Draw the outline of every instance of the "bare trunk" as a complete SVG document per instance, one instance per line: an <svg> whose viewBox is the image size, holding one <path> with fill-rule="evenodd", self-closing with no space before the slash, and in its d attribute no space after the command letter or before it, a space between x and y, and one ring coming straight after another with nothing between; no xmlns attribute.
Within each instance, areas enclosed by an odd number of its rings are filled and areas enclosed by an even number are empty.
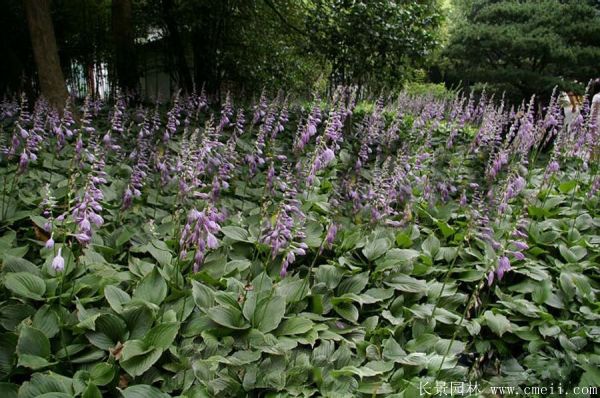
<svg viewBox="0 0 600 398"><path fill-rule="evenodd" d="M139 81L138 80L137 66L135 54L134 34L133 29L132 8L132 4L131 0L112 0L112 29L115 52L115 64L118 83L121 88L127 90L137 90Z"/></svg>
<svg viewBox="0 0 600 398"><path fill-rule="evenodd" d="M49 103L60 111L64 108L68 95L64 77L60 64L55 35L50 10L50 0L24 0L24 5L36 64L38 73L38 77L42 93Z"/></svg>

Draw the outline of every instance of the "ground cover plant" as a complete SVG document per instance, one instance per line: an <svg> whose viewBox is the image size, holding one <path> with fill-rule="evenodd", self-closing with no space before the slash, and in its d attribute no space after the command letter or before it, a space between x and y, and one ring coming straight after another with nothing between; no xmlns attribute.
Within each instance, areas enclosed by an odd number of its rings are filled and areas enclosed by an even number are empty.
<svg viewBox="0 0 600 398"><path fill-rule="evenodd" d="M252 107L237 106L229 95L220 106L208 104L204 93L175 97L167 104L145 107L122 95L107 103L94 100L71 101L60 114L40 99L31 108L24 97L4 100L0 107L0 262L0 390L3 397L108 397L379 396L408 397L431 394L441 382L472 381L484 392L490 386L560 385L565 388L600 385L600 307L599 302L598 129L589 113L588 98L572 128L565 129L556 96L544 108L534 102L511 108L498 99L460 95L447 98L404 94L358 105L352 88L339 88L332 97L301 106L282 95L269 99L264 92Z"/></svg>

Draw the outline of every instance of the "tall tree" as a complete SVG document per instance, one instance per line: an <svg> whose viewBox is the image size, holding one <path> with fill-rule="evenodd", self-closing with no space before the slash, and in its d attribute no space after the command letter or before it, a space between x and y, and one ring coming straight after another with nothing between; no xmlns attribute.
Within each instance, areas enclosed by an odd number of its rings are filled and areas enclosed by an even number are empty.
<svg viewBox="0 0 600 398"><path fill-rule="evenodd" d="M134 39L134 29L132 15L132 0L112 0L112 30L115 55L115 67L119 86L123 89L130 90L136 90L139 84Z"/></svg>
<svg viewBox="0 0 600 398"><path fill-rule="evenodd" d="M24 0L24 4L37 71L42 94L46 97L50 104L60 110L62 110L68 95L64 77L60 64L54 29L51 17L50 0Z"/></svg>
<svg viewBox="0 0 600 398"><path fill-rule="evenodd" d="M517 103L535 93L547 98L556 84L563 89L583 89L588 80L597 75L600 62L600 14L591 2L579 0L550 0L520 1L472 0L464 2L462 13L465 19L452 31L450 42L445 52L450 65L447 76L447 82L483 85L499 93L505 92L508 97Z"/></svg>
<svg viewBox="0 0 600 398"><path fill-rule="evenodd" d="M187 64L186 57L185 44L182 37L175 14L174 0L162 0L162 5L163 17L168 36L169 51L174 59L176 69L180 88L191 93L193 87L193 83L190 71Z"/></svg>
<svg viewBox="0 0 600 398"><path fill-rule="evenodd" d="M309 4L307 23L313 48L332 64L332 78L335 83L344 83L367 84L374 88L386 84L394 85L407 76L407 72L419 64L438 43L439 29L441 18L440 7L437 0L409 1L387 0L358 0L354 1L340 0L311 0Z"/></svg>

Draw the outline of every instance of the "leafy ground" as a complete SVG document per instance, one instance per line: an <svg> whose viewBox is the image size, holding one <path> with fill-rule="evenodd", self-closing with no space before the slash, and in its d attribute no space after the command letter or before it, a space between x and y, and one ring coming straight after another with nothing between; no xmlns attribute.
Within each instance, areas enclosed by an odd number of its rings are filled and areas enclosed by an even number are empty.
<svg viewBox="0 0 600 398"><path fill-rule="evenodd" d="M352 90L340 89L329 101L316 100L304 108L290 105L281 97L269 100L263 95L252 108L234 107L229 97L220 108L208 106L203 95L174 98L167 108L137 106L123 97L108 105L89 100L58 115L39 100L31 111L24 99L1 103L0 168L0 263L0 389L3 397L122 397L365 396L415 397L451 380L476 382L485 394L490 386L560 385L564 388L600 385L599 235L597 157L597 130L585 112L570 130L563 128L559 106L554 100L538 115L534 103L512 110L485 98L399 97L356 106Z"/></svg>

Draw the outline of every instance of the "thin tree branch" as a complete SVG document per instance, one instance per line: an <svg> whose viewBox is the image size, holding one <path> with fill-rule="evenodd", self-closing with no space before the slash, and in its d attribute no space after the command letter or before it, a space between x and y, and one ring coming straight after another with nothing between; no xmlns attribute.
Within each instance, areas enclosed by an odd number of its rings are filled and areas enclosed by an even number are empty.
<svg viewBox="0 0 600 398"><path fill-rule="evenodd" d="M284 24L293 30L300 34L308 37L310 35L305 31L304 31L290 23L279 11L272 2L271 0L264 0L265 4L273 11Z"/></svg>

